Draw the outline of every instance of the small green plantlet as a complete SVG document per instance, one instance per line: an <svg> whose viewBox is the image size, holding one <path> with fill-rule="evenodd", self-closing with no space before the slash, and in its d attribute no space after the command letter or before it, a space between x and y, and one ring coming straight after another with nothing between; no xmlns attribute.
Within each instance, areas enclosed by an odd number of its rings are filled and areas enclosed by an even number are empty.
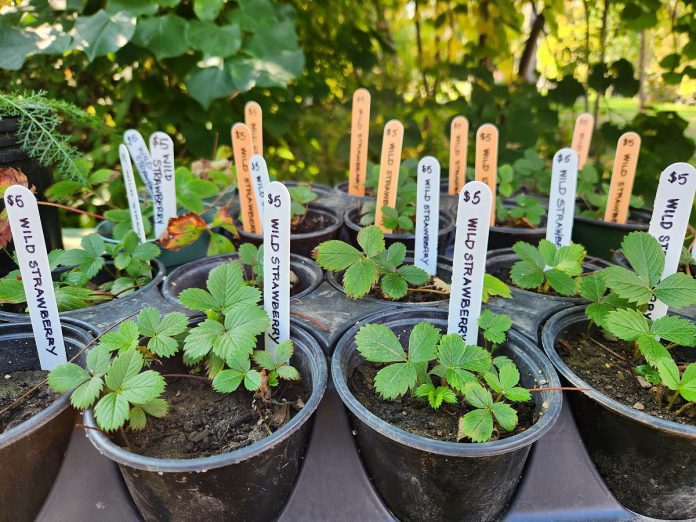
<svg viewBox="0 0 696 522"><path fill-rule="evenodd" d="M401 163L395 208L382 206L383 218L383 225L395 234L412 233L415 227L417 185L416 180L417 172L417 160L407 159ZM367 226L375 224L376 201L368 201L363 204L360 211L360 225ZM378 185L379 165L374 165L372 169L368 169L368 175L366 181L366 188L371 188L375 193Z"/></svg>
<svg viewBox="0 0 696 522"><path fill-rule="evenodd" d="M263 284L264 254L264 249L263 245L257 247L256 245L249 243L241 244L238 249L240 262L246 267L248 267L247 279L250 283L259 288L262 288Z"/></svg>
<svg viewBox="0 0 696 522"><path fill-rule="evenodd" d="M586 165L578 174L577 193L584 204L584 208L580 208L576 210L576 214L583 217L602 220L604 218L609 192L609 183L602 181L600 175L594 166L590 165ZM631 195L629 204L631 208L639 209L644 207L644 203L641 196Z"/></svg>
<svg viewBox="0 0 696 522"><path fill-rule="evenodd" d="M307 212L309 203L310 203L316 200L318 196L308 185L300 184L288 188L291 200L291 206L292 226L298 226L304 218Z"/></svg>
<svg viewBox="0 0 696 522"><path fill-rule="evenodd" d="M521 288L532 289L540 293L547 293L552 289L561 295L568 296L575 295L577 290L575 277L583 273L582 264L586 253L583 245L573 244L558 248L548 240L542 239L537 247L525 242L517 242L512 248L520 259L515 263L510 271L510 275L514 283Z"/></svg>
<svg viewBox="0 0 696 522"><path fill-rule="evenodd" d="M687 248L683 247L680 254L679 267L683 269L684 273L693 277L696 273L696 261L692 255L692 254Z"/></svg>
<svg viewBox="0 0 696 522"><path fill-rule="evenodd" d="M546 209L542 206L537 198L521 194L516 197L516 206L510 208L506 208L501 200L496 204L496 213L497 221L502 224L509 224L515 227L522 227L533 228L537 226L541 223L542 218L546 213Z"/></svg>
<svg viewBox="0 0 696 522"><path fill-rule="evenodd" d="M386 365L377 372L374 380L375 390L383 399L392 400L410 393L417 398L426 398L432 408L439 409L443 403L452 404L462 401L469 405L469 411L459 419L458 439L468 438L475 442L484 442L493 439L495 423L505 431L513 431L517 424L517 413L507 402L524 402L530 399L529 391L518 386L520 375L514 363L508 357L497 357L493 359L488 351L481 347L466 344L458 334L441 335L438 329L429 323L419 323L411 330L406 351L394 332L384 325L370 324L363 326L356 335L357 350L369 362ZM497 318L488 316L489 326L501 327ZM496 338L500 340L500 331L490 330Z"/></svg>

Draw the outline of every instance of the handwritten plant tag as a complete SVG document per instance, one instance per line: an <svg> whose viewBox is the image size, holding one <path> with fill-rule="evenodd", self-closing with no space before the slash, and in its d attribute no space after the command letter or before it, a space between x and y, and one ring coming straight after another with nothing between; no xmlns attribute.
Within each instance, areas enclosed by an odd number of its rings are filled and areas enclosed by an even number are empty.
<svg viewBox="0 0 696 522"><path fill-rule="evenodd" d="M553 158L552 172L547 222L546 239L558 247L570 245L574 216L578 168L578 155L570 148L563 148L556 152Z"/></svg>
<svg viewBox="0 0 696 522"><path fill-rule="evenodd" d="M262 220L263 218L265 200L264 196L265 192L265 188L270 182L267 166L266 162L263 157L255 153L251 158L250 163L251 181L256 195L256 199Z"/></svg>
<svg viewBox="0 0 696 522"><path fill-rule="evenodd" d="M252 182L249 163L253 152L252 135L249 127L244 124L238 123L233 126L231 131L234 157L237 175L241 211L242 227L244 231L260 235L262 232L262 224L260 218L256 196Z"/></svg>
<svg viewBox="0 0 696 522"><path fill-rule="evenodd" d="M453 269L448 318L448 333L456 333L463 337L466 344L476 345L478 340L478 322L481 310L489 229L489 218L493 202L493 196L489 186L480 181L471 181L464 186L459 196L454 252L452 265Z"/></svg>
<svg viewBox="0 0 696 522"><path fill-rule="evenodd" d="M6 190L4 198L13 239L17 256L40 364L42 370L50 370L67 361L66 353L48 257L36 199L30 190L20 185L13 185Z"/></svg>
<svg viewBox="0 0 696 522"><path fill-rule="evenodd" d="M611 176L610 186L604 220L605 222L626 223L629 211L629 206L639 154L641 141L640 136L634 132L626 132L619 138Z"/></svg>
<svg viewBox="0 0 696 522"><path fill-rule="evenodd" d="M167 228L170 218L177 216L177 210L174 168L174 145L170 136L162 132L156 132L151 135L149 140L153 171L152 185L153 189L154 221L155 237L159 237Z"/></svg>
<svg viewBox="0 0 696 522"><path fill-rule="evenodd" d="M265 346L266 350L273 352L280 343L290 338L290 237L291 201L289 193L284 184L276 181L269 183L266 187L264 218L264 308L271 319L271 324L265 336Z"/></svg>
<svg viewBox="0 0 696 522"><path fill-rule="evenodd" d="M489 219L490 225L494 225L495 221L495 203L497 179L498 143L499 135L497 127L492 124L485 124L478 128L476 136L475 179L484 183L489 187L492 195L492 202L490 218Z"/></svg>
<svg viewBox="0 0 696 522"><path fill-rule="evenodd" d="M390 234L391 230L383 226L383 212L382 208L385 206L395 208L396 204L401 156L403 142L404 128L401 122L397 120L390 120L385 126L384 130L379 180L376 204L375 218L375 222L383 232Z"/></svg>
<svg viewBox="0 0 696 522"><path fill-rule="evenodd" d="M349 194L355 196L365 196L365 183L366 177L368 145L371 102L371 94L367 89L359 88L354 92L352 104L351 133L349 175L349 185L348 183Z"/></svg>
<svg viewBox="0 0 696 522"><path fill-rule="evenodd" d="M467 155L469 124L468 119L463 116L457 116L451 121L450 136L449 182L448 186L450 195L458 195L466 182Z"/></svg>
<svg viewBox="0 0 696 522"><path fill-rule="evenodd" d="M682 247L685 237L696 191L696 168L687 163L674 163L668 167L661 173L654 203L652 216L649 227L649 233L658 240L665 254L665 262L662 279L677 272ZM666 315L668 306L654 298L649 302L645 315L649 318L654 320Z"/></svg>
<svg viewBox="0 0 696 522"><path fill-rule="evenodd" d="M135 129L129 129L124 132L123 138L138 172L151 198L153 194L153 172L152 161L149 150L142 135Z"/></svg>
<svg viewBox="0 0 696 522"><path fill-rule="evenodd" d="M245 115L245 124L251 129L253 148L253 152L263 157L263 128L262 121L263 113L262 109L258 103L254 101L251 101L246 103L244 111Z"/></svg>
<svg viewBox="0 0 696 522"><path fill-rule="evenodd" d="M440 184L440 164L434 157L428 156L421 159L418 165L417 180L416 215L415 240L415 265L424 270L431 276L436 275L437 269L438 247Z"/></svg>
<svg viewBox="0 0 696 522"><path fill-rule="evenodd" d="M573 133L571 148L578 154L578 169L581 170L586 164L589 152L594 125L594 117L588 113L582 113L577 117Z"/></svg>
<svg viewBox="0 0 696 522"><path fill-rule="evenodd" d="M136 232L141 243L146 242L143 219L140 207L130 156L126 145L119 144L119 155L122 171L127 199L130 213L132 229Z"/></svg>

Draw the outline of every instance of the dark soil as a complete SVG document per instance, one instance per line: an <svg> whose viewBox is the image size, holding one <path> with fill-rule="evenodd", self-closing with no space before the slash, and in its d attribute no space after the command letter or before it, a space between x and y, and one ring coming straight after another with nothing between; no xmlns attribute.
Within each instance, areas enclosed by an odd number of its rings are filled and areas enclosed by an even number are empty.
<svg viewBox="0 0 696 522"><path fill-rule="evenodd" d="M509 286L517 288L542 295L554 296L557 297L576 298L579 296L564 296L555 291L552 287L547 292L543 294L532 289L526 289L518 287L513 281L510 275L510 272L514 262L512 263L505 263L501 265L500 264L491 269L487 269L486 272L500 279ZM583 265L583 273L588 273L594 270Z"/></svg>
<svg viewBox="0 0 696 522"><path fill-rule="evenodd" d="M696 425L696 408L691 407L677 417L674 413L683 403L682 398L678 399L670 413L665 409L672 392L663 386L651 387L643 387L633 378L631 369L638 363L632 360L633 343L617 340L606 339L599 328L593 327L589 334L582 326L576 326L564 332L556 342L555 349L571 370L597 390L625 405L659 418L683 424ZM678 352L673 352L679 365L694 361L695 357L688 361L681 357ZM616 356L600 345L600 343L621 357Z"/></svg>
<svg viewBox="0 0 696 522"><path fill-rule="evenodd" d="M403 297L397 300L391 299L384 295L378 285L372 288L368 295L373 298L394 302L425 303L434 302L449 299L449 294L438 293L442 291L433 286L432 277L427 284L420 287L414 287L409 284L409 289L419 288L424 290L429 289L434 290L434 292L419 291L410 291Z"/></svg>
<svg viewBox="0 0 696 522"><path fill-rule="evenodd" d="M367 362L363 362L355 370L348 382L349 389L362 405L381 419L394 426L411 433L432 439L457 443L458 419L471 410L463 400L455 404L444 404L437 410L431 408L426 399L415 398L408 395L394 400L384 400L374 391L374 376L385 365ZM514 407L518 414L518 424L513 432L508 432L495 427L492 440L504 439L524 431L533 425L537 419L534 401L523 403L516 403Z"/></svg>
<svg viewBox="0 0 696 522"><path fill-rule="evenodd" d="M505 220L502 221L496 220L495 226L498 227L517 228L526 229L530 229L542 227L542 224L535 225L524 219L507 216Z"/></svg>
<svg viewBox="0 0 696 522"><path fill-rule="evenodd" d="M245 447L270 435L294 416L310 395L300 383L282 384L274 390L273 401L280 404L265 404L259 399L255 399L253 393L241 388L230 394L221 394L214 391L209 382L188 378L168 378L164 398L169 402L170 412L166 417L160 419L149 417L146 428L138 432L129 431L127 435L130 448L134 453L158 458L187 459L223 454Z"/></svg>
<svg viewBox="0 0 696 522"><path fill-rule="evenodd" d="M5 414L0 414L0 433L3 433L29 419L43 410L59 398L61 394L52 392L45 383ZM13 403L17 398L37 384L46 379L48 372L41 370L26 370L9 373L0 373L0 410Z"/></svg>
<svg viewBox="0 0 696 522"><path fill-rule="evenodd" d="M323 230L334 224L334 220L324 214L314 212L312 209L309 209L305 215L300 219L296 221L294 219L291 223L291 234L301 234L314 232Z"/></svg>

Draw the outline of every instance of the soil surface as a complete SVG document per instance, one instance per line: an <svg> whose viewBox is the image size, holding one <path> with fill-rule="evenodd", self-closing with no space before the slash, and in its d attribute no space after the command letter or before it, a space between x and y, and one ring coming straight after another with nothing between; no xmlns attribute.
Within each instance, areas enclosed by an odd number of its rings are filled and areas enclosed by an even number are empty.
<svg viewBox="0 0 696 522"><path fill-rule="evenodd" d="M456 404L444 404L437 410L431 408L426 399L415 398L408 395L392 400L382 399L374 390L374 378L377 372L386 365L367 362L363 362L355 370L348 382L349 388L361 404L371 412L390 424L411 433L432 439L457 443L458 418L470 411L468 404L461 400ZM516 403L514 407L518 414L518 423L514 431L510 432L500 429L496 424L491 441L510 437L531 427L537 419L534 401L524 403Z"/></svg>
<svg viewBox="0 0 696 522"><path fill-rule="evenodd" d="M683 424L696 425L696 408L691 407L677 417L673 413L685 402L679 397L671 413L666 410L666 405L672 392L663 386L651 386L646 381L634 379L631 369L637 364L632 359L633 343L605 338L600 329L593 327L589 333L580 325L566 331L556 342L555 348L560 356L573 372L599 391L627 406L659 418ZM673 353L679 366L695 360L696 356L688 360L679 356L681 352L677 351Z"/></svg>
<svg viewBox="0 0 696 522"><path fill-rule="evenodd" d="M51 391L45 383L5 414L0 414L0 433L7 431L26 421L46 408L62 395ZM17 398L37 384L46 379L48 372L41 370L27 370L8 373L0 373L0 411L14 402Z"/></svg>
<svg viewBox="0 0 696 522"><path fill-rule="evenodd" d="M301 234L314 232L323 230L334 224L334 220L324 214L315 212L309 209L302 219L296 221L293 219L291 223L291 234Z"/></svg>
<svg viewBox="0 0 696 522"><path fill-rule="evenodd" d="M221 394L214 391L208 381L189 378L167 378L167 388L163 396L169 404L171 412L165 417L160 419L149 417L146 428L138 432L127 431L127 436L131 451L141 455L161 458L188 459L223 454L249 445L270 435L294 416L310 395L300 383L283 383L272 391L274 404L266 404L242 387L231 394Z"/></svg>

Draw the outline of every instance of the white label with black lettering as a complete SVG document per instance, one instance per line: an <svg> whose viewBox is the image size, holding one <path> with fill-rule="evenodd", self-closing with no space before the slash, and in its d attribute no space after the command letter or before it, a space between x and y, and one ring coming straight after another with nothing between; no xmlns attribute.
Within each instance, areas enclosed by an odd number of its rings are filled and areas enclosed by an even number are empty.
<svg viewBox="0 0 696 522"><path fill-rule="evenodd" d="M37 203L35 197L30 190L20 185L13 185L6 190L4 198L19 265L40 364L42 370L51 370L67 360L53 284Z"/></svg>
<svg viewBox="0 0 696 522"><path fill-rule="evenodd" d="M139 202L130 156L126 145L119 144L119 155L125 187L129 208L132 228L138 236L141 243L145 243L146 239L142 215Z"/></svg>
<svg viewBox="0 0 696 522"><path fill-rule="evenodd" d="M170 218L176 217L177 213L174 167L174 146L171 137L162 132L155 132L150 137L149 141L153 172L152 183L153 191L154 219L155 237L159 237L166 229Z"/></svg>
<svg viewBox="0 0 696 522"><path fill-rule="evenodd" d="M131 157L141 178L151 197L153 193L153 177L152 160L147 146L141 134L137 130L129 129L124 132L124 141L129 151Z"/></svg>
<svg viewBox="0 0 696 522"><path fill-rule="evenodd" d="M546 239L558 247L570 245L571 241L575 203L578 168L578 154L570 148L564 148L557 151L553 158L552 173L547 221Z"/></svg>
<svg viewBox="0 0 696 522"><path fill-rule="evenodd" d="M275 181L266 185L265 198L265 206L263 223L264 245L264 308L271 320L271 324L265 336L265 346L266 350L273 352L280 343L290 338L290 280L290 239L291 201L289 193L285 185L280 182Z"/></svg>
<svg viewBox="0 0 696 522"><path fill-rule="evenodd" d="M438 245L440 185L440 165L436 158L428 156L421 159L418 165L417 184L416 217L414 264L425 271L433 277L437 271Z"/></svg>
<svg viewBox="0 0 696 522"><path fill-rule="evenodd" d="M649 233L658 240L665 254L665 262L662 279L676 272L678 268L679 260L696 191L696 168L687 163L674 163L668 167L661 173L654 203L652 216L649 227ZM653 297L645 314L650 319L655 320L666 315L668 306Z"/></svg>
<svg viewBox="0 0 696 522"><path fill-rule="evenodd" d="M270 182L267 165L263 157L255 153L251 158L249 165L252 185L257 198L258 208L263 219L264 211L265 200L264 196L266 187Z"/></svg>
<svg viewBox="0 0 696 522"><path fill-rule="evenodd" d="M480 181L471 181L464 186L459 196L453 263L452 279L448 318L448 333L456 333L463 337L467 345L476 345L478 338L478 320L480 316L483 292L483 286L492 204L492 193L488 185Z"/></svg>

